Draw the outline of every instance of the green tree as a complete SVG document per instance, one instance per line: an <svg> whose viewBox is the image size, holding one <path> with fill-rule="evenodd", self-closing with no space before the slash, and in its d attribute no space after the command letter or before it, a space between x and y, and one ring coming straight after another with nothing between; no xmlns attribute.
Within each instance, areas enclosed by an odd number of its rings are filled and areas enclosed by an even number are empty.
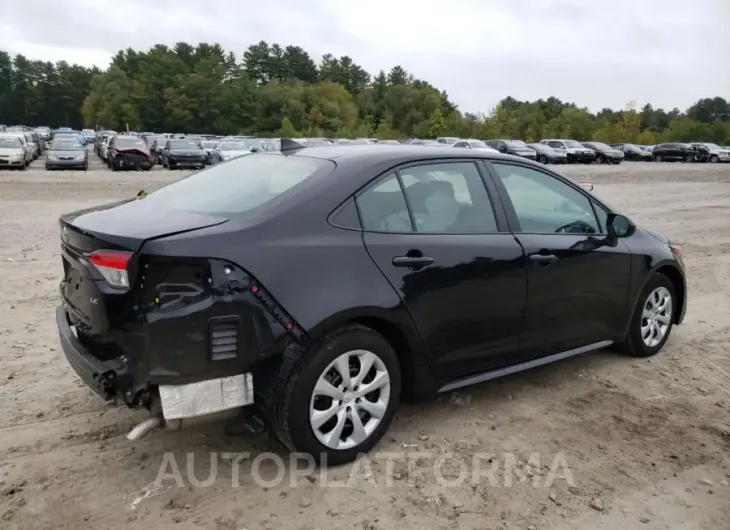
<svg viewBox="0 0 730 530"><path fill-rule="evenodd" d="M429 119L428 134L429 138L435 138L439 137L443 135L446 129L446 121L440 108L436 108L431 114Z"/></svg>

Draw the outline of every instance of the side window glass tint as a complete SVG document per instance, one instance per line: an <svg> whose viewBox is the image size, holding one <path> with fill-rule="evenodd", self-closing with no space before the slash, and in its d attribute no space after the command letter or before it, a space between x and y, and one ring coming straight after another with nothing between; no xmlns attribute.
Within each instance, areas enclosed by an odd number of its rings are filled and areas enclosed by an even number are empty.
<svg viewBox="0 0 730 530"><path fill-rule="evenodd" d="M557 141L551 141L547 143L549 146L555 148L559 148L563 147L562 143Z"/></svg>
<svg viewBox="0 0 730 530"><path fill-rule="evenodd" d="M606 229L608 217L608 212L604 208L597 204L598 203L593 202L594 210L596 214L598 221L599 231L602 233L606 233Z"/></svg>
<svg viewBox="0 0 730 530"><path fill-rule="evenodd" d="M368 231L385 232L411 232L413 229L405 198L396 174L392 173L373 187L367 190L356 199L361 218L363 229Z"/></svg>
<svg viewBox="0 0 730 530"><path fill-rule="evenodd" d="M498 232L494 212L486 189L475 164L467 162L420 165L401 170L401 177L418 232L437 233L489 233Z"/></svg>
<svg viewBox="0 0 730 530"><path fill-rule="evenodd" d="M347 228L361 230L361 225L354 200L351 199L331 217L331 223L336 226L343 228Z"/></svg>
<svg viewBox="0 0 730 530"><path fill-rule="evenodd" d="M550 234L559 233L573 233L596 234L601 231L589 197L554 176L527 167L495 163L493 165L507 191L516 212L522 232Z"/></svg>

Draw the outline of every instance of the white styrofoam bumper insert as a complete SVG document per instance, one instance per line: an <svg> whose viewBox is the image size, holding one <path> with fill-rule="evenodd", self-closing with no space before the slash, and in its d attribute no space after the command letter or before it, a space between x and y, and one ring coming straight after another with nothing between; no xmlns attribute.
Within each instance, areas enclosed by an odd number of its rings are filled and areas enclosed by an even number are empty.
<svg viewBox="0 0 730 530"><path fill-rule="evenodd" d="M166 420L189 418L254 404L253 379L251 372L238 375L183 385L159 385L159 391L163 415Z"/></svg>

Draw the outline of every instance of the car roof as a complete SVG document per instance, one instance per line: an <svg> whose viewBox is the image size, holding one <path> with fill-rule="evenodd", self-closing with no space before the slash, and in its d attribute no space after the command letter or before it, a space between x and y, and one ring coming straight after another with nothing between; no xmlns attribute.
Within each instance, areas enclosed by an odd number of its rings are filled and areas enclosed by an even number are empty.
<svg viewBox="0 0 730 530"><path fill-rule="evenodd" d="M340 145L307 147L290 151L284 151L283 155L306 156L334 161L338 164L342 162L346 164L350 162L379 164L391 162L395 165L406 162L433 159L446 159L450 158L459 159L469 158L478 159L509 160L518 160L522 162L533 163L521 157L488 151L476 151L464 149L456 149L447 146L398 144L384 144L359 145L344 144Z"/></svg>

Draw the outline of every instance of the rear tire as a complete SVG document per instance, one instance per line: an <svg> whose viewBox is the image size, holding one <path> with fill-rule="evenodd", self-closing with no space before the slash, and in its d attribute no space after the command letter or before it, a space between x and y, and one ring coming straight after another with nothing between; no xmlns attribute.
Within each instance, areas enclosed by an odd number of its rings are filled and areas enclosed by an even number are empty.
<svg viewBox="0 0 730 530"><path fill-rule="evenodd" d="M674 323L675 313L678 309L676 296L673 284L667 276L659 273L649 280L640 295L632 316L627 337L620 349L631 356L640 358L653 356L661 350L670 336Z"/></svg>
<svg viewBox="0 0 730 530"><path fill-rule="evenodd" d="M548 159L545 155L541 155L538 159L538 163L539 162L542 164L547 165L548 163Z"/></svg>
<svg viewBox="0 0 730 530"><path fill-rule="evenodd" d="M606 160L602 155L599 155L595 160L597 164L605 164Z"/></svg>
<svg viewBox="0 0 730 530"><path fill-rule="evenodd" d="M320 464L339 465L352 461L375 446L388 429L398 405L401 388L401 374L398 359L390 343L374 330L358 325L351 325L330 332L305 352L283 385L278 402L274 408L271 427L275 435L288 449L309 454ZM324 390L333 388L337 397L330 397ZM339 366L347 370L347 376L343 378ZM361 429L355 430L353 419L360 424ZM371 386L373 390L365 394L359 393ZM376 381L384 384L378 386Z"/></svg>

